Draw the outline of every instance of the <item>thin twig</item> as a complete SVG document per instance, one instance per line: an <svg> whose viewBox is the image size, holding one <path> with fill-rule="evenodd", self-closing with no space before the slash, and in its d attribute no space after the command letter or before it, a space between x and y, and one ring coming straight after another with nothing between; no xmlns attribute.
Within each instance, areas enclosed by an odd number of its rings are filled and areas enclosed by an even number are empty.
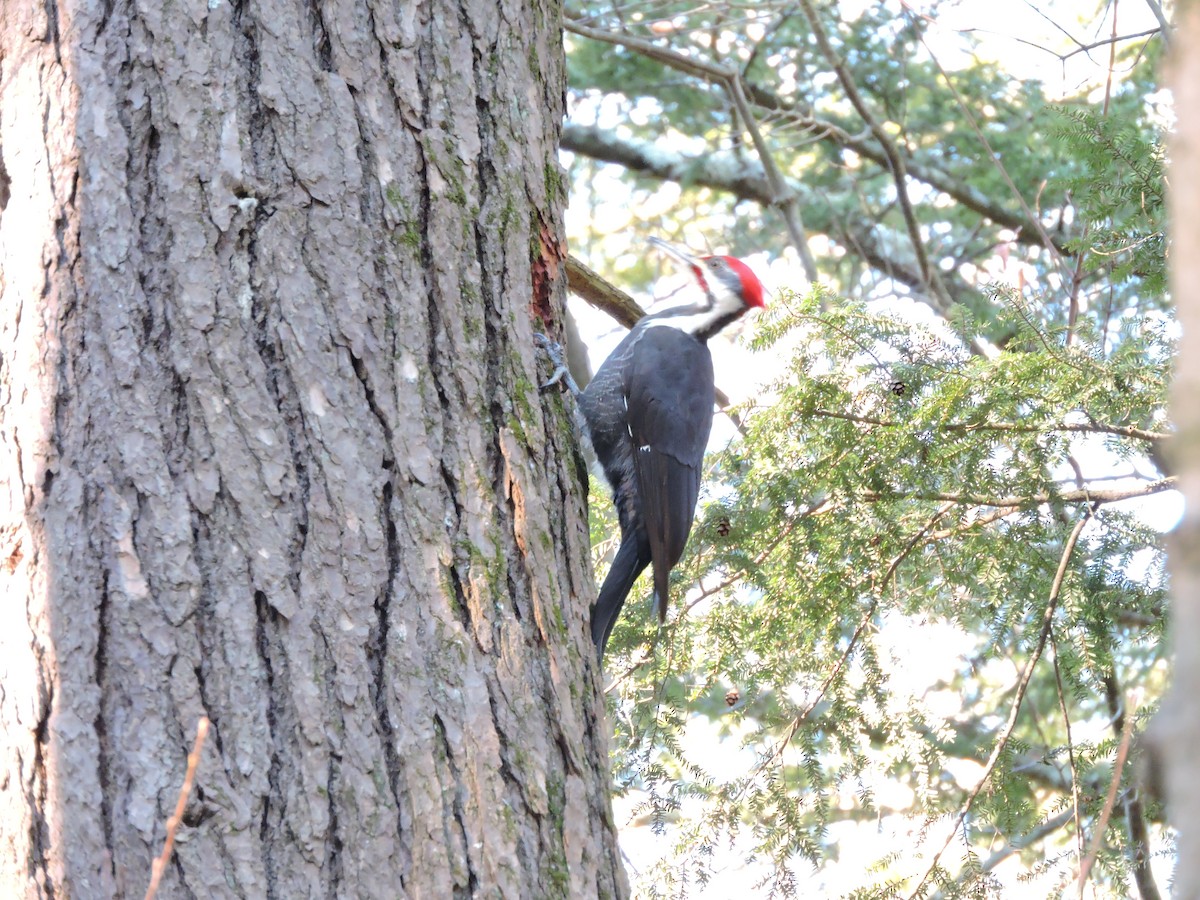
<svg viewBox="0 0 1200 900"><path fill-rule="evenodd" d="M846 95L885 153L896 187L900 207L918 267L927 290L945 304L947 312L951 301L941 284L936 272L930 265L924 245L924 240L908 191L905 163L894 142L880 124L860 94L849 70L836 53L810 0L800 0L800 5L809 21L811 31L828 63L838 78Z"/></svg>
<svg viewBox="0 0 1200 900"><path fill-rule="evenodd" d="M911 900L924 895L924 887L937 867L942 856L950 845L994 771L1012 735L1035 668L1048 639L1072 553L1083 529L1092 516L1094 508L1085 512L1076 523L1066 542L1050 592L1039 636L1016 686L1016 694L1006 723L977 783L955 817L950 831L943 845L935 854L910 896Z"/></svg>
<svg viewBox="0 0 1200 900"><path fill-rule="evenodd" d="M1135 787L1126 791L1123 800L1129 838L1129 850L1133 867L1134 878L1141 900L1160 900L1161 896L1150 865L1151 847L1139 790ZM1117 680L1115 668L1105 674L1103 679L1106 701L1111 717L1111 726L1118 741L1126 730L1126 721L1134 713L1125 709L1124 692Z"/></svg>
<svg viewBox="0 0 1200 900"><path fill-rule="evenodd" d="M1079 790L1079 776L1071 731L1071 721L1065 698L1065 692L1062 679L1057 644L1052 627L1050 634L1053 666L1060 712L1062 713L1066 735L1069 765L1071 776L1072 809L1076 827L1077 853L1080 860L1084 858L1085 840ZM1080 890L1082 900L1082 882Z"/></svg>
<svg viewBox="0 0 1200 900"><path fill-rule="evenodd" d="M1082 863L1080 873L1080 896L1082 896L1083 890L1099 852L1122 778L1122 773L1128 752L1133 731L1134 715L1126 714L1114 768L1113 776L1102 812L1094 831L1090 848L1086 857Z"/></svg>
<svg viewBox="0 0 1200 900"><path fill-rule="evenodd" d="M817 278L815 262L808 247L795 194L780 171L762 136L745 96L740 70L687 56L644 39L590 27L569 16L564 19L564 29L582 37L624 47L686 74L719 84L725 89L751 137L772 193L769 204L782 212L790 239L799 256L807 279L815 282Z"/></svg>
<svg viewBox="0 0 1200 900"><path fill-rule="evenodd" d="M654 648L651 646L644 649L642 656L628 667L621 673L613 677L611 681L603 690L606 695L612 692L641 667L654 659Z"/></svg>
<svg viewBox="0 0 1200 900"><path fill-rule="evenodd" d="M1030 0L1024 0L1026 6L1077 46L1083 46L1083 43L1078 39L1067 29L1040 8Z"/></svg>
<svg viewBox="0 0 1200 900"><path fill-rule="evenodd" d="M197 732L192 751L188 756L186 774L178 796L174 812L166 822L166 835L160 856L153 861L152 866L151 879L144 900L153 900L159 886L163 874L172 854L177 830L182 818L191 791L210 723L207 717L202 716L198 721Z"/></svg>
<svg viewBox="0 0 1200 900"><path fill-rule="evenodd" d="M943 492L907 492L903 491L885 492L867 491L858 498L867 502L908 499L913 500L946 501L967 505L1001 508L1030 507L1054 502L1065 503L1093 502L1099 504L1111 503L1150 495L1178 488L1178 479L1172 476L1141 487L1122 490L1082 490L1063 492L1056 495L1045 494L1002 497L991 497L973 494L958 494Z"/></svg>
<svg viewBox="0 0 1200 900"><path fill-rule="evenodd" d="M913 158L905 153L905 167L907 175L951 196L965 207L989 219L996 224L1017 231L1017 243L1039 243L1034 225L1020 214L1004 207L973 187ZM838 145L850 149L881 166L888 167L887 154L869 139L871 135L869 129L863 134L853 135L831 122L814 118L788 106L785 100L759 86L753 86L750 93L755 104L778 114L785 124L811 132L816 140L829 140ZM1061 238L1055 238L1055 245L1065 252L1065 244ZM1021 237L1027 231L1032 237Z"/></svg>
<svg viewBox="0 0 1200 900"><path fill-rule="evenodd" d="M1136 33L1110 37L1085 45L1081 45L1076 49L1064 54L1057 54L1061 60L1065 60L1075 55L1108 45L1141 38L1165 34L1162 28L1155 28Z"/></svg>
<svg viewBox="0 0 1200 900"><path fill-rule="evenodd" d="M901 564L916 549L924 544L926 535L954 506L948 502L935 513L890 563L882 578L874 585L873 596L835 667L822 683L814 697L805 709L794 718L787 733L777 746L756 766L756 771L762 771L789 746L795 735L819 704L833 683L845 668L857 647L859 641L876 612L880 598Z"/></svg>
<svg viewBox="0 0 1200 900"><path fill-rule="evenodd" d="M978 431L997 431L1018 433L1066 432L1110 434L1150 441L1161 441L1169 439L1169 434L1126 426L1097 423L1053 423L1043 426L1012 423L975 423L950 422L936 424L936 430L973 432ZM815 409L806 411L807 415L825 418L832 418L883 427L902 427L909 423L831 410Z"/></svg>
<svg viewBox="0 0 1200 900"><path fill-rule="evenodd" d="M787 522L780 532L760 553L749 566L744 567L726 578L712 588L704 589L683 608L680 614L676 619L676 625L683 618L697 605L705 599L721 592L742 580L751 570L760 568L795 527L795 520ZM806 512L797 518L803 518L811 513Z"/></svg>
<svg viewBox="0 0 1200 900"><path fill-rule="evenodd" d="M1068 323L1065 343L1070 347L1074 340L1078 317L1080 310L1079 294L1083 283L1087 254L1082 252L1077 255L1071 282L1071 287L1068 300ZM1109 45L1109 59L1102 112L1102 116L1108 116L1115 63L1117 28L1118 0L1113 0L1112 36ZM1089 236L1091 224L1085 220L1080 239L1080 245L1086 245ZM1085 48L1081 44L1079 53Z"/></svg>
<svg viewBox="0 0 1200 900"><path fill-rule="evenodd" d="M740 73L735 71L726 81L726 89L738 110L743 125L750 135L774 195L772 204L780 210L789 232L790 241L798 253L806 279L816 283L818 275L815 262L808 245L795 191L790 187L778 167L762 135L744 92Z"/></svg>
<svg viewBox="0 0 1200 900"><path fill-rule="evenodd" d="M572 18L569 14L564 17L563 25L565 30L580 36L632 50L646 57L663 63L669 67L684 73L709 80L726 81L734 73L733 69L693 57L689 57L645 39L584 25L578 18Z"/></svg>
<svg viewBox="0 0 1200 900"><path fill-rule="evenodd" d="M1102 106L1102 116L1108 116L1111 100L1114 71L1115 67L1117 28L1117 21L1119 6L1119 0L1112 0L1113 14L1112 28L1108 68L1106 79L1104 100Z"/></svg>
<svg viewBox="0 0 1200 900"><path fill-rule="evenodd" d="M1010 508L1001 509L983 516L978 517L950 528L931 533L925 543L936 543L951 537L955 537L1020 513L1019 508Z"/></svg>
<svg viewBox="0 0 1200 900"><path fill-rule="evenodd" d="M981 863L978 872L969 870L961 874L956 883L956 887L963 887L968 879L990 872L1011 856L1038 843L1049 835L1068 824L1074 817L1073 810L1067 810L1047 820L1024 835L1018 840L1013 840L1001 849L993 853ZM930 897L930 900L944 900L945 894L940 891Z"/></svg>
<svg viewBox="0 0 1200 900"><path fill-rule="evenodd" d="M772 751L760 761L755 770L761 772L785 751L798 731L823 699L828 690L845 668L852 656L863 633L873 617L878 607L878 597L874 597L868 605L839 660L822 683L811 701L803 711L793 719L786 734Z"/></svg>
<svg viewBox="0 0 1200 900"><path fill-rule="evenodd" d="M1041 220L1033 213L1024 197L984 133L971 109L922 35L918 36L934 64L953 96L965 119L987 152L989 159L1007 185L1023 211L1027 219L1033 226L1050 255L1060 266L1065 265L1065 260L1060 248L1051 238Z"/></svg>

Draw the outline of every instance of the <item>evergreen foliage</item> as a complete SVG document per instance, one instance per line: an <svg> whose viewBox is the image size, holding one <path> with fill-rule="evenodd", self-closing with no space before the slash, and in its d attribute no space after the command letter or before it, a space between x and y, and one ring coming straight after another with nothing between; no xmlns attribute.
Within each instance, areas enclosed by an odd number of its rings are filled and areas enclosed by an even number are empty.
<svg viewBox="0 0 1200 900"><path fill-rule="evenodd" d="M626 615L612 642L613 672L653 654L619 686L617 782L646 790L645 811L664 824L686 798L703 798L706 810L681 836L681 869L695 875L716 846L744 828L784 876L797 855L817 863L838 848L832 822L880 815L871 787L889 779L912 792L908 815L932 821L956 813L973 784L952 777L951 758L984 762L1001 739L1008 743L985 792L971 806L971 828L984 846L1000 834L1015 842L1070 802L1069 788L1029 778L1028 768L1059 763L1067 747L1058 708L1060 686L1073 722L1106 718L1106 678L1153 699L1163 686L1163 589L1159 537L1126 508L1080 496L1068 458L1084 436L1122 459L1144 454L1144 440L1119 433L1132 423L1153 420L1162 406L1169 346L1161 329L1126 338L1122 353L1105 357L1096 347L1033 327L1016 306L1006 314L1016 336L995 360L972 356L950 337L850 303L822 313L820 293L781 296L755 344L764 353L791 337L790 364L768 403L743 411L744 436L710 460L708 499L674 588L684 603L660 638L650 613ZM893 683L906 666L890 635L916 627L936 627L965 641L960 666L933 690L963 697L962 709L948 717ZM756 758L735 774L706 771L692 759L683 737L691 715L709 716ZM1034 671L1024 712L1010 736L1002 729L1015 674L1035 650L1048 614L1054 649ZM1073 745L1079 779L1109 778L1103 767L1116 750L1111 740ZM1081 518L1091 519L1072 555L1054 608L1047 612L1065 541ZM911 859L879 862L881 876L911 876ZM1105 790L1091 788L1083 812L1097 816ZM955 880L972 884L965 854L954 862ZM1146 571L1136 561L1145 549L1156 555ZM732 710L723 699L733 689L739 696Z"/></svg>
<svg viewBox="0 0 1200 900"><path fill-rule="evenodd" d="M982 61L944 73L927 49L927 22L881 3L848 22L818 11L858 89L893 136L910 169L907 187L928 258L945 281L950 304L932 302L937 290L897 273L914 265L893 171L832 133L865 134L800 10L783 4L753 38L739 6L651 3L639 20L600 3L585 22L703 58L714 49L739 62L777 163L802 193L806 226L828 249L818 257L824 286L779 289L751 344L772 379L751 403L734 410L737 437L710 457L690 552L675 570L669 621L662 630L636 587L608 647L615 783L672 851L634 879L638 897L694 897L736 859L753 858L760 896L811 895L813 888L854 897L984 897L999 892L998 862L1018 858L1030 885L1070 887L1094 838L1101 837L1090 880L1101 896L1144 892L1144 855L1170 846L1156 805L1136 790L1127 738L1145 725L1163 691L1167 668L1162 538L1138 507L1141 499L1172 489L1160 452L1169 430L1164 407L1175 334L1166 291L1161 134L1153 116L1155 46L1137 44L1117 55L1125 76L1104 91L1050 104L1043 89ZM680 74L639 52L575 37L568 60L579 97L606 97L628 136L755 159L722 87ZM723 234L732 252L787 247L777 209L749 210L735 192L681 185L678 206L656 221L666 232ZM892 850L862 866L852 886L824 874L852 853L865 822L893 835ZM593 490L593 540L600 574L615 526L605 501ZM652 198L659 185L633 172L634 200ZM650 277L650 267L626 268L619 278ZM1104 811L1114 777L1119 781L1116 808ZM577 155L576 178L599 171Z"/></svg>

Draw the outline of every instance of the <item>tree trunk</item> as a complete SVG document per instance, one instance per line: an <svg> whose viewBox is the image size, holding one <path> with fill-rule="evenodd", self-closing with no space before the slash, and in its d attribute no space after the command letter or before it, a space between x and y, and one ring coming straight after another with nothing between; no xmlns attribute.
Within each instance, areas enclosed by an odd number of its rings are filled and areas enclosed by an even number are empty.
<svg viewBox="0 0 1200 900"><path fill-rule="evenodd" d="M532 331L561 312L564 282L560 176L555 157L565 82L558 0L433 0L429 2L6 0L0 8L0 180L3 295L0 305L0 580L0 836L0 892L6 896L135 897L145 891L201 715L213 722L162 897L617 897L626 894L608 799L606 734L586 618L593 594L582 493L559 399L539 397Z"/></svg>
<svg viewBox="0 0 1200 900"><path fill-rule="evenodd" d="M1177 123L1170 145L1171 285L1182 334L1172 387L1172 415L1177 430L1171 457L1186 504L1185 516L1170 537L1169 550L1173 605L1174 683L1153 728L1153 741L1167 764L1167 803L1172 825L1178 830L1177 859L1173 896L1190 900L1200 897L1200 763L1196 754L1200 743L1200 565L1200 58L1195 50L1200 43L1200 1L1177 3L1169 78L1175 101Z"/></svg>

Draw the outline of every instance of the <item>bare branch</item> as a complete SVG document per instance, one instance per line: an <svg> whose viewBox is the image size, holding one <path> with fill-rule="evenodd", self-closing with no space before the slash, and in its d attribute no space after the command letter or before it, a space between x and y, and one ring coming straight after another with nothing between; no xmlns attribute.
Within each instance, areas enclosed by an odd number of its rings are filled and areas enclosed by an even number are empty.
<svg viewBox="0 0 1200 900"><path fill-rule="evenodd" d="M1098 855L1120 785L1125 762L1129 748L1133 730L1133 715L1126 715L1121 733L1119 746L1114 766L1113 775L1103 809L1094 831L1091 845L1086 858L1082 861L1079 879L1079 892L1081 899L1092 868Z"/></svg>
<svg viewBox="0 0 1200 900"><path fill-rule="evenodd" d="M1000 850L996 851L980 864L979 872L969 871L961 876L957 886L963 886L966 878L971 878L992 871L1011 856L1038 843L1070 822L1074 817L1074 811L1069 809L1047 820L1031 830L1019 839L1010 842ZM943 900L945 894L940 891L931 896L930 900Z"/></svg>
<svg viewBox="0 0 1200 900"><path fill-rule="evenodd" d="M573 293L595 308L609 315L616 321L627 328L632 328L646 313L631 296L610 283L571 254L567 261L568 288Z"/></svg>
<svg viewBox="0 0 1200 900"><path fill-rule="evenodd" d="M1073 810L1067 810L1047 820L1023 836L1021 840L1011 842L1003 849L993 854L981 864L980 871L985 873L993 870L1003 861L1014 854L1036 844L1071 821L1074 816Z"/></svg>
<svg viewBox="0 0 1200 900"><path fill-rule="evenodd" d="M788 228L791 241L799 256L807 279L816 283L818 276L815 262L808 247L796 195L784 178L762 136L744 93L740 72L728 80L727 87L743 121L746 130L750 133L774 196L772 204L778 207Z"/></svg>
<svg viewBox="0 0 1200 900"><path fill-rule="evenodd" d="M685 55L647 40L623 33L613 32L585 25L581 19L565 14L563 26L565 30L582 37L630 49L646 57L660 62L677 71L711 81L726 82L738 73L734 69Z"/></svg>
<svg viewBox="0 0 1200 900"><path fill-rule="evenodd" d="M1050 634L1053 667L1059 708L1063 718L1071 779L1072 812L1076 823L1077 858L1082 861L1084 857L1084 843L1085 839L1081 809L1079 775L1071 729L1071 720L1067 705L1059 661L1059 652L1052 627Z"/></svg>
<svg viewBox="0 0 1200 900"><path fill-rule="evenodd" d="M976 118L946 71L922 36L921 41L943 80L951 92L961 112L987 153L990 160L1005 182L1024 213L1027 219L1034 227L1038 236L1051 255L1061 266L1065 265L1064 255L1059 245L1053 241L1039 218L1035 215L985 135ZM1063 271L1066 283L1070 285L1070 272Z"/></svg>
<svg viewBox="0 0 1200 900"><path fill-rule="evenodd" d="M958 536L1017 514L1020 512L1019 508L1007 507L986 515L977 517L970 521L954 527L940 530L929 535L926 543L934 543L949 538Z"/></svg>
<svg viewBox="0 0 1200 900"><path fill-rule="evenodd" d="M607 314L626 328L632 328L646 313L632 297L609 282L571 254L567 261L568 289L593 307ZM727 413L731 404L728 395L718 388L715 393L716 406ZM729 414L730 418L740 430L741 424L736 416Z"/></svg>
<svg viewBox="0 0 1200 900"><path fill-rule="evenodd" d="M1156 28L1136 33L1118 36L1114 36L1085 45L1082 44L1075 49L1066 54L1060 55L1060 59L1065 60L1075 55L1105 46L1122 42L1151 36L1164 34L1163 28Z"/></svg>
<svg viewBox="0 0 1200 900"><path fill-rule="evenodd" d="M632 170L684 185L694 184L730 192L743 199L751 200L766 206L772 202L771 188L761 167L728 153L709 154L701 157L690 157L664 149L654 144L630 138L621 138L604 129L567 123L564 127L561 140L561 148L605 162L616 163Z"/></svg>
<svg viewBox="0 0 1200 900"><path fill-rule="evenodd" d="M967 423L949 422L936 425L936 430L973 432L971 431L995 431L1020 433L1062 432L1110 434L1153 442L1164 441L1171 437L1169 433L1156 432L1132 427L1099 423L1052 423L1042 426L1011 423ZM831 418L884 427L905 427L907 423L829 410L818 409L806 411L807 415L824 418Z"/></svg>
<svg viewBox="0 0 1200 900"><path fill-rule="evenodd" d="M1178 483L1176 477L1168 477L1141 487L1122 490L1084 490L1064 492L1056 495L1044 494L1002 497L990 497L972 494L910 492L898 491L890 493L867 491L861 497L868 502L903 499L952 502L957 504L1001 508L1030 507L1054 502L1065 503L1087 503L1104 504L1153 495L1164 491L1178 489Z"/></svg>
<svg viewBox="0 0 1200 900"><path fill-rule="evenodd" d="M693 58L641 38L592 28L568 17L563 24L567 30L584 37L625 47L677 70L721 85L729 95L752 139L770 191L766 204L779 209L789 230L789 237L801 260L807 279L816 282L817 274L815 263L809 250L794 192L784 178L763 138L744 94L740 72L736 69Z"/></svg>
<svg viewBox="0 0 1200 900"><path fill-rule="evenodd" d="M970 185L955 179L935 168L906 155L905 162L907 175L951 197L963 206L985 217L997 225L1017 231L1016 243L1041 245L1036 224L1020 213L1003 206ZM751 87L751 99L758 105L782 116L783 120L811 132L820 139L828 139L883 167L888 167L887 154L875 143L863 137L853 135L833 123L804 115L773 93L761 87ZM1050 236L1060 252L1066 253L1065 238Z"/></svg>
<svg viewBox="0 0 1200 900"><path fill-rule="evenodd" d="M809 21L810 27L819 47L837 76L849 100L883 149L895 182L899 203L922 279L930 293L937 295L945 294L937 272L931 268L924 246L924 240L909 196L905 163L894 142L880 124L859 93L853 77L832 46L816 12L809 0L800 0L800 5ZM950 298L946 295L947 304Z"/></svg>
<svg viewBox="0 0 1200 900"><path fill-rule="evenodd" d="M1171 37L1171 29L1170 24L1165 15L1160 2L1157 0L1146 0L1147 4L1158 21L1161 28L1161 38L1167 48L1170 48L1172 42Z"/></svg>
<svg viewBox="0 0 1200 900"><path fill-rule="evenodd" d="M563 128L561 148L598 160L622 165L632 170L685 185L698 185L728 192L739 198L770 206L772 194L761 166L726 153L689 158L650 143L630 138L620 138L607 130L568 123ZM925 293L922 277L911 259L901 259L882 237L874 223L866 221L845 222L833 219L826 200L812 195L800 185L792 185L797 192L797 201L807 209L808 229L829 234L857 252L865 260L893 280L918 292L915 297L945 317L951 309L943 300ZM953 302L971 308L981 297L958 275L952 272L944 283Z"/></svg>
<svg viewBox="0 0 1200 900"><path fill-rule="evenodd" d="M1135 882L1142 900L1160 900L1161 895L1156 883L1150 863L1151 847L1140 791L1135 787L1126 791L1124 801L1125 814L1129 836ZM1111 718L1111 726L1116 737L1123 742L1135 712L1127 710L1122 689L1119 684L1114 670L1107 673L1103 680L1107 705ZM1114 769L1113 780L1120 780L1120 765Z"/></svg>
<svg viewBox="0 0 1200 900"><path fill-rule="evenodd" d="M191 791L210 723L208 717L200 717L197 727L197 732L192 751L188 756L186 774L178 796L174 812L167 821L164 843L160 856L153 861L150 881L144 900L153 900L156 894L164 871L171 858L177 829L181 821Z"/></svg>

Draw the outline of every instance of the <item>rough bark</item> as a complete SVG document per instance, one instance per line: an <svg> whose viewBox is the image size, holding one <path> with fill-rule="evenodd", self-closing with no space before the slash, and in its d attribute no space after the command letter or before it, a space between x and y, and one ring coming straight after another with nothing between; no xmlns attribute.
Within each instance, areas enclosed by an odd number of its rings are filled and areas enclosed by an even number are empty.
<svg viewBox="0 0 1200 900"><path fill-rule="evenodd" d="M1200 897L1200 776L1196 747L1200 747L1200 645L1200 55L1200 1L1177 3L1176 25L1168 74L1175 101L1177 120L1170 147L1171 285L1182 333L1171 395L1172 416L1178 431L1169 450L1186 506L1184 517L1170 537L1168 549L1172 584L1173 641L1175 656L1173 685L1153 728L1154 745L1167 765L1167 805L1171 822L1178 832L1173 896L1190 899Z"/></svg>
<svg viewBox="0 0 1200 900"><path fill-rule="evenodd" d="M564 292L560 175L554 158L563 105L564 72L558 0L331 0L164 3L159 0L50 0L0 5L0 184L3 293L0 303L0 590L0 883L6 896L133 897L145 889L201 714L213 724L162 897L594 897L626 894L609 808L606 739L586 621L592 590L582 495L557 396L538 397L532 319L556 319Z"/></svg>

